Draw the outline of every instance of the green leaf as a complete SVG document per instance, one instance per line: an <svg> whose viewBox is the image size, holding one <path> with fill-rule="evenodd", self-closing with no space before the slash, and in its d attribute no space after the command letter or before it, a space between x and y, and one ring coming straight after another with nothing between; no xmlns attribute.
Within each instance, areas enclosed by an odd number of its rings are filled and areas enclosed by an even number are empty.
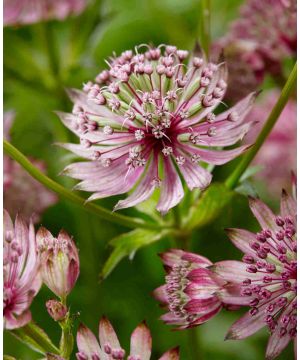
<svg viewBox="0 0 300 360"><path fill-rule="evenodd" d="M52 342L44 330L34 323L30 321L30 323L18 329L10 331L16 338L28 346L35 351L44 354L49 353L59 354L59 350Z"/></svg>
<svg viewBox="0 0 300 360"><path fill-rule="evenodd" d="M153 230L137 229L121 235L111 240L109 244L114 248L111 254L105 263L100 276L102 279L106 278L123 258L127 256L131 259L133 258L137 250L141 248L159 240L168 234L170 230L157 231Z"/></svg>
<svg viewBox="0 0 300 360"><path fill-rule="evenodd" d="M4 355L3 358L3 360L17 360L13 357L8 355Z"/></svg>
<svg viewBox="0 0 300 360"><path fill-rule="evenodd" d="M192 205L188 217L184 221L184 229L190 230L207 224L214 220L220 212L229 202L233 198L234 192L229 190L224 184L218 183L213 183L207 190L203 192L199 199Z"/></svg>

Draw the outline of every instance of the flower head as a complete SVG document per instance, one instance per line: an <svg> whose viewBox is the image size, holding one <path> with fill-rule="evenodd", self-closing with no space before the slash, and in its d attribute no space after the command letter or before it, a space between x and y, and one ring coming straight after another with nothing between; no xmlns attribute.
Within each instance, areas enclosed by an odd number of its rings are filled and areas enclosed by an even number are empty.
<svg viewBox="0 0 300 360"><path fill-rule="evenodd" d="M3 297L4 327L7 329L13 329L21 327L27 324L31 319L31 314L29 308L34 297L40 289L41 283L41 278L39 272L39 263L36 251L35 233L32 221L28 227L24 220L18 215L14 225L8 213L5 209L4 213L3 260Z"/></svg>
<svg viewBox="0 0 300 360"><path fill-rule="evenodd" d="M273 192L280 188L286 188L290 182L289 174L291 169L296 168L296 151L291 151L291 149L296 149L297 141L297 115L296 102L290 98L272 131L266 140L263 146L258 153L253 163L259 165L263 164L263 169L256 176L263 180L268 178L268 191ZM261 102L252 109L248 115L249 118L260 123L251 129L244 140L246 142L254 142L261 130L261 129L271 110L274 106L280 95L279 91L275 90L269 92L261 98Z"/></svg>
<svg viewBox="0 0 300 360"><path fill-rule="evenodd" d="M223 49L228 66L229 73L228 90L226 94L226 99L237 100L249 92L255 90L262 82L266 73L270 73L274 76L279 78L284 75L282 66L285 59L296 55L296 44L297 40L296 23L296 8L294 0L267 0L263 1L257 0L247 0L242 6L240 10L240 17L232 23L229 32L222 38L216 41L213 47L213 53L219 53Z"/></svg>
<svg viewBox="0 0 300 360"><path fill-rule="evenodd" d="M81 13L87 4L87 0L4 0L4 25L8 26L30 24L42 21L45 21L53 19L62 20L69 16Z"/></svg>
<svg viewBox="0 0 300 360"><path fill-rule="evenodd" d="M41 226L37 233L37 243L39 254L41 261L41 272L43 281L54 294L61 298L65 298L70 293L74 286L79 275L79 258L77 249L73 241L65 231L61 230L57 238L54 238L50 232Z"/></svg>
<svg viewBox="0 0 300 360"><path fill-rule="evenodd" d="M87 327L82 324L80 326L77 333L77 344L79 352L76 355L77 360L120 360L125 359L125 351L121 346L114 330L109 320L104 317L100 320L99 329L99 334L100 346L95 336ZM149 360L151 355L152 340L150 332L145 323L141 323L133 332L131 336L130 351L130 355L126 358L129 360ZM177 347L166 352L159 360L179 360L179 351Z"/></svg>
<svg viewBox="0 0 300 360"><path fill-rule="evenodd" d="M235 261L224 261L214 265L214 272L229 282L232 277L240 281L241 291L240 296L246 300L252 309L232 326L227 336L230 339L242 339L251 335L264 326L268 327L271 334L268 344L266 354L267 359L274 359L287 346L290 341L296 337L296 298L297 276L296 245L296 201L283 190L281 205L281 211L279 216L275 216L272 212L264 203L257 199L250 199L250 208L260 224L262 230L255 234L241 229L229 229L228 234L234 245L244 252L243 262Z"/></svg>
<svg viewBox="0 0 300 360"><path fill-rule="evenodd" d="M167 273L166 278L166 284L158 288L154 292L155 298L168 308L169 312L160 318L168 324L177 325L179 329L183 329L193 327L204 323L216 315L223 307L232 308L232 306L240 305L239 287L232 280L229 284L209 269L213 265L206 257L176 249L173 249L161 255ZM238 296L238 302L236 302L236 296Z"/></svg>
<svg viewBox="0 0 300 360"><path fill-rule="evenodd" d="M60 114L63 123L80 138L80 144L63 144L63 146L88 161L75 163L65 168L65 173L74 178L82 180L76 188L94 193L88 200L97 199L133 191L127 199L118 202L115 209L131 207L149 198L156 188L160 188L160 197L156 209L163 214L180 202L184 194L180 175L191 191L195 188L204 189L211 183L211 175L205 168L204 163L209 164L221 165L231 160L246 150L245 146L229 150L219 150L215 148L231 146L243 138L253 123L244 121L255 97L255 92L249 95L235 106L218 115L214 114L214 110L222 102L227 86L227 73L225 64L207 63L203 58L196 56L189 57L188 51L179 50L174 46L160 46L156 48L149 47L145 53L126 51L119 57L112 58L109 63L110 70L105 70L98 75L95 83L89 82L84 85L83 92L71 89L70 96L74 103L73 114Z"/></svg>
<svg viewBox="0 0 300 360"><path fill-rule="evenodd" d="M46 307L49 314L55 321L59 321L63 320L66 316L68 311L67 307L59 301L55 299L51 299L46 302Z"/></svg>
<svg viewBox="0 0 300 360"><path fill-rule="evenodd" d="M23 215L26 218L32 217L32 219L35 223L39 221L40 217L44 210L57 202L57 196L51 192L33 178L16 162L4 154L3 160L4 190L4 206L11 215L14 216L18 213ZM12 111L4 113L4 138L8 140L10 139L10 132L15 116L14 112ZM46 170L46 166L44 162L36 159L31 159L31 162L44 173Z"/></svg>

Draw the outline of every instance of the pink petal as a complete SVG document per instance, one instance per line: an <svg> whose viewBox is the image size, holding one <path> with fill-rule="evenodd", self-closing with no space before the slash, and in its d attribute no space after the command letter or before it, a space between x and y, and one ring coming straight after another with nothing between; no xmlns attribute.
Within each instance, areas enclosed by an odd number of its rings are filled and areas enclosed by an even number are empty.
<svg viewBox="0 0 300 360"><path fill-rule="evenodd" d="M291 338L289 334L283 335L285 336L280 336L280 331L281 327L282 326L278 325L270 337L268 343L266 351L266 360L272 360L279 356L280 353L284 350L291 340Z"/></svg>
<svg viewBox="0 0 300 360"><path fill-rule="evenodd" d="M180 171L182 174L187 184L189 189L192 190L196 188L204 189L208 187L211 182L212 178L212 175L208 171L197 164L192 163L189 159L186 158L185 163L179 167Z"/></svg>
<svg viewBox="0 0 300 360"><path fill-rule="evenodd" d="M195 321L188 326L188 328L203 324L215 316L220 312L223 307L221 303L219 301L219 304L216 303L215 307L212 307L211 310L195 320Z"/></svg>
<svg viewBox="0 0 300 360"><path fill-rule="evenodd" d="M236 283L240 283L244 281L244 280L248 278L252 279L256 279L258 275L247 272L246 269L248 265L240 261L228 260L227 261L223 261L215 263L214 265L210 267L210 269L223 279L230 282Z"/></svg>
<svg viewBox="0 0 300 360"><path fill-rule="evenodd" d="M159 359L160 360L179 360L179 347L175 347L177 348L174 348L168 351L162 355Z"/></svg>
<svg viewBox="0 0 300 360"><path fill-rule="evenodd" d="M249 205L251 209L252 212L258 221L262 228L263 229L270 229L275 232L279 230L279 229L275 222L275 216L273 213L266 204L264 204L261 200L249 197Z"/></svg>
<svg viewBox="0 0 300 360"><path fill-rule="evenodd" d="M281 204L281 215L284 217L288 216L292 216L293 218L297 212L297 204L294 198L288 194L285 190L282 191Z"/></svg>
<svg viewBox="0 0 300 360"><path fill-rule="evenodd" d="M168 304L168 302L166 290L166 285L162 285L154 290L152 294L156 300L163 304Z"/></svg>
<svg viewBox="0 0 300 360"><path fill-rule="evenodd" d="M210 297L199 299L193 299L188 302L184 307L188 312L190 314L198 314L202 316L208 313L209 313L217 307L220 306L221 303L217 296L208 296Z"/></svg>
<svg viewBox="0 0 300 360"><path fill-rule="evenodd" d="M256 238L255 234L249 231L242 229L226 229L226 232L229 238L235 246L243 252L243 253L251 255L256 259L257 255L255 251L250 247L250 243L258 241L256 239Z"/></svg>
<svg viewBox="0 0 300 360"><path fill-rule="evenodd" d="M240 296L241 288L239 285L228 284L223 287L218 293L218 297L219 297L223 304L230 305L245 306L249 306L249 302L253 299L247 296Z"/></svg>
<svg viewBox="0 0 300 360"><path fill-rule="evenodd" d="M145 323L142 323L134 330L131 336L130 355L138 357L142 360L149 360L151 356L152 338L149 330Z"/></svg>
<svg viewBox="0 0 300 360"><path fill-rule="evenodd" d="M8 314L5 314L4 319L4 328L8 330L11 330L19 328L24 326L30 322L32 318L31 316L31 312L28 310L26 311L24 311L21 315L17 316L12 313L12 312Z"/></svg>
<svg viewBox="0 0 300 360"><path fill-rule="evenodd" d="M80 323L77 333L77 344L78 350L86 355L90 360L93 354L95 354L99 356L101 356L101 352L99 344L95 336L91 331L91 330L84 325Z"/></svg>
<svg viewBox="0 0 300 360"><path fill-rule="evenodd" d="M179 203L183 197L184 193L181 181L174 167L174 166L169 158L165 157L164 160L164 178L162 181L160 198L156 208L164 216L168 211Z"/></svg>
<svg viewBox="0 0 300 360"><path fill-rule="evenodd" d="M243 339L253 334L259 330L266 325L265 320L266 315L262 308L261 308L257 314L253 316L248 312L242 317L232 325L227 334L225 339L231 339L238 340Z"/></svg>
<svg viewBox="0 0 300 360"><path fill-rule="evenodd" d="M102 317L99 324L99 334L100 344L102 349L108 344L111 348L116 349L120 349L121 347L119 341L115 332L111 324L107 318L106 317Z"/></svg>

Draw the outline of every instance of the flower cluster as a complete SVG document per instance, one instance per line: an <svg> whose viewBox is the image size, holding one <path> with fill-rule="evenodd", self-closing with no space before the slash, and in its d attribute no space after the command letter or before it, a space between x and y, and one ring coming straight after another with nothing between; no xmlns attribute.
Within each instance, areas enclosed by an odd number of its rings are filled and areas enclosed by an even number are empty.
<svg viewBox="0 0 300 360"><path fill-rule="evenodd" d="M57 196L48 190L37 181L30 176L19 164L7 156L4 156L3 160L4 190L4 206L11 215L14 216L18 213L22 214L25 218L29 218L31 215L34 222L38 222L43 211L57 202ZM10 132L14 117L14 112L6 112L4 115L4 138L8 140L10 139ZM31 159L33 165L43 172L46 170L46 166L44 162L35 159Z"/></svg>
<svg viewBox="0 0 300 360"><path fill-rule="evenodd" d="M220 311L223 306L233 310L238 306L251 306L249 312L236 322L230 329L226 337L228 339L242 339L251 335L264 326L268 327L271 333L265 357L270 360L278 356L281 352L296 335L296 314L297 310L296 291L297 285L296 203L295 199L283 191L280 216L276 216L264 203L257 199L250 199L250 208L260 224L262 230L255 234L243 229L228 229L228 235L235 246L245 253L242 261L223 261L213 264L202 256L178 250L173 250L164 254L162 258L168 273L166 277L166 284L157 289L154 294L156 298L168 307L169 313L161 318L167 323L179 325L181 329L201 324L209 319Z"/></svg>
<svg viewBox="0 0 300 360"><path fill-rule="evenodd" d="M178 49L174 46L160 46L156 48L148 46L145 53L128 51L123 52L120 57L112 58L109 63L110 69L102 71L96 78L96 83L90 82L84 85L83 91L71 90L70 96L74 103L73 114L60 113L63 123L80 138L80 144L61 144L66 148L89 161L75 163L65 168L65 174L82 181L77 185L76 189L94 192L89 200L125 193L134 189L127 199L118 202L115 209L121 209L136 205L150 197L156 188L160 188L160 198L157 205L157 210L164 214L179 203L184 194L180 175L190 190L197 188L204 189L210 184L212 176L206 169L204 164L221 165L231 160L245 151L248 146L243 146L229 150L219 150L235 144L242 139L252 125L251 121L246 122L245 118L252 105L256 94L252 93L233 107L218 115L213 112L222 101L227 87L227 72L225 63L217 64L209 63L199 56L190 56L188 51Z"/></svg>
<svg viewBox="0 0 300 360"><path fill-rule="evenodd" d="M291 151L291 148L296 149L297 139L297 135L296 102L291 98L283 110L278 120L267 139L255 158L253 164L259 165L263 165L263 169L256 175L260 180L268 179L268 189L271 194L279 188L288 188L290 181L290 170L296 168L296 151ZM280 95L279 91L273 90L264 95L261 100L248 114L249 120L257 121L259 124L252 128L244 139L245 142L254 142L260 132L265 120L267 119L271 109L273 108Z"/></svg>
<svg viewBox="0 0 300 360"><path fill-rule="evenodd" d="M52 19L62 20L71 15L75 15L81 13L87 4L87 0L4 0L3 11L4 9L4 25L9 26L25 24L29 24Z"/></svg>
<svg viewBox="0 0 300 360"><path fill-rule="evenodd" d="M288 57L296 55L296 5L295 1L289 1L267 0L262 2L258 0L249 0L241 7L240 14L240 18L233 22L228 34L216 42L213 47L213 52L218 53L223 49L227 60L230 74L228 88L227 98L233 100L238 99L257 87L262 81L266 72L271 74L276 77L282 76L282 65L284 60Z"/></svg>
<svg viewBox="0 0 300 360"><path fill-rule="evenodd" d="M4 225L3 248L3 299L4 327L7 329L13 329L21 327L27 324L31 319L31 315L29 308L34 297L40 289L42 283L39 271L39 263L36 251L35 236L34 228L31 221L29 228L21 216L17 216L14 225L7 211L4 211Z"/></svg>
<svg viewBox="0 0 300 360"><path fill-rule="evenodd" d="M79 352L76 355L77 360L98 360L117 359L121 360L125 358L125 351L121 346L114 330L111 324L107 318L103 317L100 321L99 328L99 334L100 346L94 334L85 326L81 324L78 330L77 337L77 344ZM145 323L141 323L133 332L131 336L130 349L130 355L126 358L129 360L149 360L151 355L152 340L150 332ZM177 347L166 352L159 360L179 360L179 351Z"/></svg>

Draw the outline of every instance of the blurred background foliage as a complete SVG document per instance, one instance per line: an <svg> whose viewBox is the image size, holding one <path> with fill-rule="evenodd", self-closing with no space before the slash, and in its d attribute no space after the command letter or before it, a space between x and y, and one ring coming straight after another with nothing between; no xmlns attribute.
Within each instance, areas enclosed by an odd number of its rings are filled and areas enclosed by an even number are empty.
<svg viewBox="0 0 300 360"><path fill-rule="evenodd" d="M58 175L65 165L70 162L70 154L53 144L57 142L70 140L72 136L61 124L54 110L71 111L71 105L64 91L66 87L81 87L82 83L95 77L105 65L104 61L114 52L119 53L141 43L170 43L182 48L192 49L199 32L200 7L199 0L97 0L91 2L90 7L78 17L62 22L55 21L16 28L4 28L4 109L16 111L16 118L11 132L12 143L25 154L46 161L49 176L68 187L72 187L72 181ZM80 250L81 272L77 285L69 298L72 313L78 313L75 329L81 320L97 333L99 319L104 314L111 320L119 336L122 345L128 350L130 334L138 323L145 319L151 330L153 338L153 359L169 348L180 344L182 360L196 359L191 346L191 341L198 341L201 351L201 359L227 360L244 360L263 359L267 338L267 331L263 330L245 341L223 341L226 331L239 314L224 311L209 322L193 331L173 331L157 319L163 313L150 293L164 281L164 272L157 254L171 247L171 239L165 239L139 251L132 260L124 259L106 280L100 282L99 273L111 250L107 245L110 238L129 230L105 221L62 199L45 212L40 222L56 235L62 227L73 235ZM223 229L227 227L243 227L256 230L257 226L248 208L247 198L237 194L212 223L194 232L192 242L192 250L200 253L214 261L222 259L241 259L241 254L227 239ZM236 17L241 0L212 0L212 39L225 35L230 21ZM46 312L45 303L53 295L44 287L33 303L32 310L35 320L56 342L59 338L59 329ZM10 335L5 333L4 343L5 353L23 360L39 359L38 355L18 342ZM235 162L215 171L215 180L222 181L235 166ZM274 199L267 199L261 190L260 196L276 207L280 194L274 194ZM115 198L99 201L105 207L112 208ZM290 346L278 359L290 359L292 352ZM134 210L126 210L129 215Z"/></svg>

